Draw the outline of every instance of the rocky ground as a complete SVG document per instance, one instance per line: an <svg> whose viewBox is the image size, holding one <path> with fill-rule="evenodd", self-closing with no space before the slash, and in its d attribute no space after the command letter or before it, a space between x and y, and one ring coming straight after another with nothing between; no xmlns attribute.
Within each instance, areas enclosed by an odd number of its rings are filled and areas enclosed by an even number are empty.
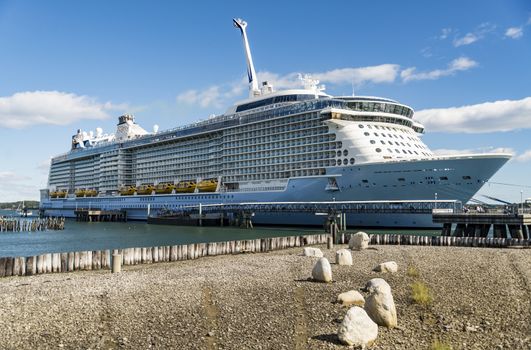
<svg viewBox="0 0 531 350"><path fill-rule="evenodd" d="M437 339L455 349L529 349L531 345L531 250L441 247L379 246L365 251L353 252L354 266L332 265L334 282L329 284L308 281L315 258L300 256L301 248L269 253L210 257L192 261L126 267L121 274L112 274L107 271L80 272L0 279L0 349L48 348L87 349L343 349L336 336L338 326L347 309L333 302L339 293L360 288L371 278L384 277L391 285L397 309L399 327L394 329L381 328L374 349L429 349ZM433 293L433 302L426 307L412 303L410 284L418 279L426 283ZM397 261L400 271L392 275L371 272L374 265L389 260ZM326 257L333 263L335 250L343 247L338 245L332 252L321 246ZM414 266L419 273L419 278L407 273L408 266Z"/></svg>

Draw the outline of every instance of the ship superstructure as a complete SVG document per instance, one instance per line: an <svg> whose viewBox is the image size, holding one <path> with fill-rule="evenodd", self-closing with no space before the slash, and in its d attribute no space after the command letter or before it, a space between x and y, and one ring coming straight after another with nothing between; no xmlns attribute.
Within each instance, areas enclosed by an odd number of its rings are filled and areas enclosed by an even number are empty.
<svg viewBox="0 0 531 350"><path fill-rule="evenodd" d="M113 209L127 209L130 217L144 220L152 209L170 208L188 204L261 201L390 200L423 200L436 198L468 201L509 158L507 154L435 156L421 139L425 127L413 119L414 109L391 99L365 96L329 96L316 79L300 75L301 89L277 91L267 81L258 86L244 21L237 19L233 23L241 31L247 60L249 84L249 98L236 104L222 115L171 130L148 132L135 123L132 115L120 116L116 134L105 136L99 128L95 133L78 131L72 138L71 151L52 158L48 188L41 192L41 208L52 214L72 215L76 208L89 206ZM284 219L264 216L264 222L293 223L303 219L293 215ZM415 226L417 218L390 218L392 225ZM368 226L383 226L387 224L375 218L362 222L353 217L350 222Z"/></svg>

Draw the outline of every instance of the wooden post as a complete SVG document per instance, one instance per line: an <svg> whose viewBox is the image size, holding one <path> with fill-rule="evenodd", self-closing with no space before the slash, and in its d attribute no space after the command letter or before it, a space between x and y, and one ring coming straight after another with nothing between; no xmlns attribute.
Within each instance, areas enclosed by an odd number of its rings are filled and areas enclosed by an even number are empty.
<svg viewBox="0 0 531 350"><path fill-rule="evenodd" d="M113 254L112 257L112 273L120 273L121 271L122 260L122 256L119 254Z"/></svg>
<svg viewBox="0 0 531 350"><path fill-rule="evenodd" d="M333 250L333 237L330 235L327 239L327 249L331 250L332 248Z"/></svg>
<svg viewBox="0 0 531 350"><path fill-rule="evenodd" d="M31 276L36 274L37 261L37 257L35 256L31 256L26 258L26 274L27 276Z"/></svg>

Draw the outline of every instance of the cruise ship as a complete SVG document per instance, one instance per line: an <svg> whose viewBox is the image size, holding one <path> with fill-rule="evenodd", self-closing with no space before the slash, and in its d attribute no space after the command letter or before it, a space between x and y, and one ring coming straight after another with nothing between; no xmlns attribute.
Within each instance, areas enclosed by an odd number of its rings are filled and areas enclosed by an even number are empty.
<svg viewBox="0 0 531 350"><path fill-rule="evenodd" d="M267 82L258 83L246 31L246 22L236 18L233 23L240 31L246 56L249 85L249 97L228 109L226 113L188 125L162 131L155 127L150 133L138 125L132 115L120 115L115 134L104 134L100 128L93 132L78 131L73 137L69 152L52 157L47 188L41 190L41 209L45 214L73 217L75 209L94 208L110 210L126 209L128 218L142 220L162 209L174 209L188 205L232 203L271 202L446 200L456 200L466 203L511 156L506 154L435 155L421 139L425 127L414 119L413 108L392 99L367 96L331 96L311 76L300 76L301 88L277 91ZM348 214L347 221L350 225L380 227L432 227L431 215L391 214L384 215ZM307 214L257 213L253 219L254 223L322 225L324 218Z"/></svg>

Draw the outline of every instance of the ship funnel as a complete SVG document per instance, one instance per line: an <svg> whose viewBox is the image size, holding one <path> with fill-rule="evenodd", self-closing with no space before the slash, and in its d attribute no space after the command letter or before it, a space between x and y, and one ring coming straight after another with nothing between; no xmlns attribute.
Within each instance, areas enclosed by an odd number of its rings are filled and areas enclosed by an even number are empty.
<svg viewBox="0 0 531 350"><path fill-rule="evenodd" d="M233 23L235 27L240 29L244 45L246 55L247 63L247 72L248 76L250 93L250 97L260 96L260 91L256 77L256 74L253 63L249 44L246 32L247 21L246 23L244 20L237 18L239 19L233 19Z"/></svg>

